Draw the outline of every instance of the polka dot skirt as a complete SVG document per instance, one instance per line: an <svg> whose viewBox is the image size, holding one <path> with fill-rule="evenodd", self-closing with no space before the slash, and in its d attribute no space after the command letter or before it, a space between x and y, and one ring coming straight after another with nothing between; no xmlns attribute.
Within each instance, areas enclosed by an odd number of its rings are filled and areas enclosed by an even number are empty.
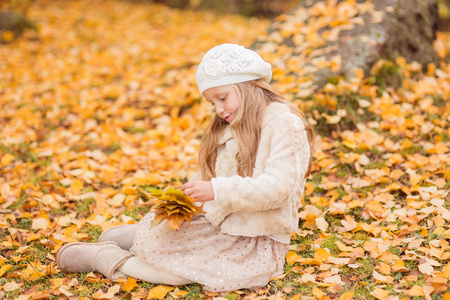
<svg viewBox="0 0 450 300"><path fill-rule="evenodd" d="M288 246L266 237L253 237L233 236L222 233L219 227L214 227L202 216L193 219L189 227L185 222L180 229L169 231L165 221L160 223L157 227L151 228L151 223L154 216L151 212L141 220L134 236L134 244L130 251L153 267L160 270L204 285L205 290L213 292L237 290L243 288L261 287L266 285L270 279L282 273Z"/></svg>

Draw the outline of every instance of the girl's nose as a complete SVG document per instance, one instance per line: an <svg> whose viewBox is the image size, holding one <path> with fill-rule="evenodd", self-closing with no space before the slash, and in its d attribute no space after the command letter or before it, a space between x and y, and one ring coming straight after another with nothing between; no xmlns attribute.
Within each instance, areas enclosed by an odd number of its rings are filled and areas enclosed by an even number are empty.
<svg viewBox="0 0 450 300"><path fill-rule="evenodd" d="M218 106L216 103L215 107L216 113L219 114L223 112L224 110L223 106L219 104Z"/></svg>

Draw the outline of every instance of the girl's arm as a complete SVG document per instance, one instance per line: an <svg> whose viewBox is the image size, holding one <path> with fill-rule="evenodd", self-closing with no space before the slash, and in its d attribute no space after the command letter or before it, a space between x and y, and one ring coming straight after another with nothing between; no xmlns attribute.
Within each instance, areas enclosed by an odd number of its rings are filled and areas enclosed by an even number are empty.
<svg viewBox="0 0 450 300"><path fill-rule="evenodd" d="M204 204L204 210L208 213L207 217L213 225L217 225L229 214L234 212L261 211L283 207L297 193L300 185L304 180L311 154L304 125L299 118L291 113L286 112L270 121L263 130L261 140L270 138L270 146L266 149L258 149L258 155L268 155L262 173L255 178L238 176L228 177L216 177L215 182L215 200ZM263 142L259 145L268 144Z"/></svg>

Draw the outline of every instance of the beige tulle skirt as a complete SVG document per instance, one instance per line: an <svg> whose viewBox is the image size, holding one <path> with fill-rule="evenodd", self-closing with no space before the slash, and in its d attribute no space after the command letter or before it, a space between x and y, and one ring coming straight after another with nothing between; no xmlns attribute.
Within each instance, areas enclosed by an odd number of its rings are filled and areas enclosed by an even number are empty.
<svg viewBox="0 0 450 300"><path fill-rule="evenodd" d="M164 221L154 228L150 227L154 216L151 212L141 220L134 236L134 244L130 251L153 267L161 271L199 283L204 285L205 290L214 292L235 290L243 288L251 288L265 286L271 278L283 273L284 262L289 246L266 237L255 237L233 236L222 233L219 227L215 227L206 220L204 216L199 216L193 219L189 227L184 223L179 230L169 231Z"/></svg>

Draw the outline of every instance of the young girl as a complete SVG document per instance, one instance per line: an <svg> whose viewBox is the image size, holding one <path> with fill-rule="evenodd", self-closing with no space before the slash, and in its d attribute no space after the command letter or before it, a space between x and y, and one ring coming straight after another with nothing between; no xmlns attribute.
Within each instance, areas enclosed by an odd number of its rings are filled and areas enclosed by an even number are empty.
<svg viewBox="0 0 450 300"><path fill-rule="evenodd" d="M224 44L213 48L204 56L198 68L196 77L199 90L206 100L214 106L216 114L206 131L199 152L200 172L181 188L184 192L203 204L204 215L193 218L189 227L185 224L178 230L169 231L165 221L152 229L153 212L144 216L138 224L117 226L109 229L100 236L99 243L71 243L60 248L57 254L57 262L60 268L73 272L84 272L96 270L113 280L129 276L154 283L181 285L196 282L204 285L205 290L217 292L265 286L272 277L282 274L291 234L298 228L298 210L300 205L306 177L310 171L314 137L313 130L297 107L288 102L269 85L271 78L271 65L264 61L256 52L235 44Z"/></svg>

